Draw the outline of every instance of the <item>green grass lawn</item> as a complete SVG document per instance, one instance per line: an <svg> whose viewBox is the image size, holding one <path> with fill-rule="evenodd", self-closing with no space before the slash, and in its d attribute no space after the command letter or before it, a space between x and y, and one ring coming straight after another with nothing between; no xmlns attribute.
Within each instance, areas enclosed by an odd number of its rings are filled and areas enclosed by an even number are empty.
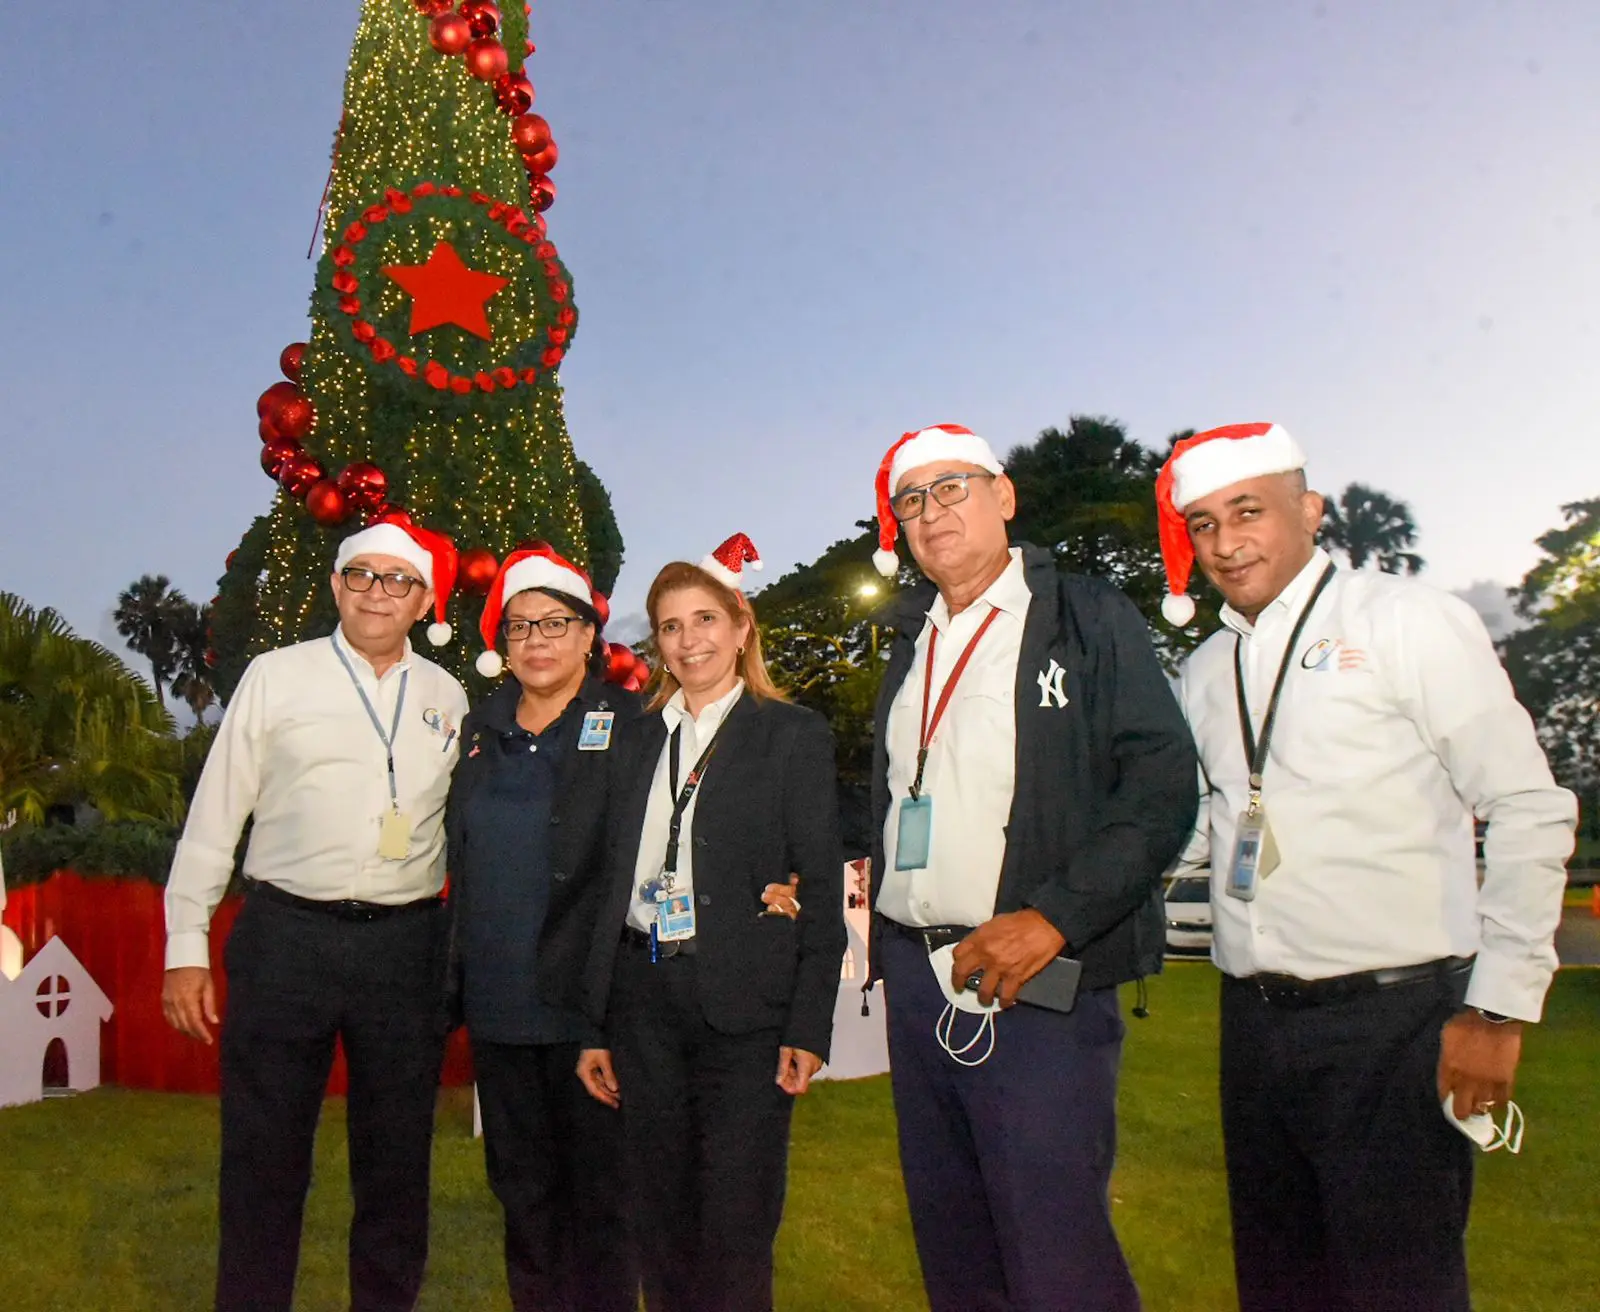
<svg viewBox="0 0 1600 1312"><path fill-rule="evenodd" d="M7 1312L131 1312L208 1307L214 1260L217 1109L212 1099L110 1090L0 1112L0 1306ZM1184 963L1151 984L1152 1018L1130 1022L1121 1105L1121 1150L1114 1192L1117 1222L1150 1312L1209 1312L1234 1306L1216 1102L1216 978L1209 965ZM1600 1029L1600 971L1578 970L1560 975L1543 1025L1530 1033L1518 1095L1530 1122L1523 1154L1482 1158L1470 1241L1478 1312L1577 1312L1600 1304L1600 1246L1595 1237L1595 1181L1600 1178ZM780 1239L778 1306L787 1311L924 1308L898 1171L887 1080L820 1085L798 1105L787 1219ZM497 1210L485 1186L480 1145L470 1138L470 1101L456 1090L442 1099L436 1151L432 1256L422 1307L438 1311L505 1307ZM325 1109L303 1253L299 1308L321 1310L345 1307L345 1235L348 1216L342 1099Z"/></svg>

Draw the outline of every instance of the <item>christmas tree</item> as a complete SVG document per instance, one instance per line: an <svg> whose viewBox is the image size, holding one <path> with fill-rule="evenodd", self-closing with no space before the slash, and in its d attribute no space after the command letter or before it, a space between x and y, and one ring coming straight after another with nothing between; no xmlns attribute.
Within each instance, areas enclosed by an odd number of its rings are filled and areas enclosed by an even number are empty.
<svg viewBox="0 0 1600 1312"><path fill-rule="evenodd" d="M546 232L557 152L547 121L531 110L535 92L521 61L535 49L528 37L528 8L501 10L488 0L363 0L327 189L322 253L312 294L310 339L285 348L279 364L284 378L264 391L257 405L263 469L280 485L270 512L256 520L230 557L212 611L213 662L220 692L230 693L249 659L260 652L331 631L336 621L328 581L336 541L376 514L403 510L425 527L451 535L462 554L460 591L450 606L456 641L432 655L469 681L480 601L500 558L526 540L542 540L590 571L599 590L609 593L621 564L622 544L605 489L572 452L557 371L578 325L569 276Z"/></svg>

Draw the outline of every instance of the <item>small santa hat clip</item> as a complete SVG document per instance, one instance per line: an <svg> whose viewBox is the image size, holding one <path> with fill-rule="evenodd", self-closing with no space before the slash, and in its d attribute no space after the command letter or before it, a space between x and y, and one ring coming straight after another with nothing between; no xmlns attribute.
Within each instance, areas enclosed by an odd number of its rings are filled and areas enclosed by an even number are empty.
<svg viewBox="0 0 1600 1312"><path fill-rule="evenodd" d="M894 578L899 567L896 545L899 530L892 503L895 487L905 472L938 461L955 461L975 465L997 476L1005 471L987 441L961 425L940 424L904 433L888 450L880 463L875 482L879 545L872 558L874 566L884 578Z"/></svg>
<svg viewBox="0 0 1600 1312"><path fill-rule="evenodd" d="M497 678L504 670L504 661L496 649L504 604L519 593L538 588L552 589L576 598L595 609L602 628L609 617L609 606L605 597L594 590L588 574L562 557L547 543L540 542L509 554L502 563L487 593L479 627L485 650L475 659L474 668L485 678Z"/></svg>
<svg viewBox="0 0 1600 1312"><path fill-rule="evenodd" d="M446 619L447 607L455 586L458 568L458 553L453 541L446 535L429 530L414 523L407 512L394 510L377 517L366 527L342 541L335 558L334 572L339 573L350 561L363 554L388 555L403 559L416 566L434 592L435 621L428 626L426 635L431 646L442 647L450 641L453 631Z"/></svg>
<svg viewBox="0 0 1600 1312"><path fill-rule="evenodd" d="M730 588L736 591L743 591L743 573L746 566L753 571L762 571L763 564L759 553L750 538L743 533L735 533L699 562L699 567Z"/></svg>
<svg viewBox="0 0 1600 1312"><path fill-rule="evenodd" d="M1175 444L1156 481L1159 541L1169 589L1160 606L1164 620L1180 629L1193 621L1196 607L1187 590L1195 558L1184 510L1192 503L1219 490L1253 478L1305 468L1305 454L1287 430L1271 422L1228 425L1196 434Z"/></svg>

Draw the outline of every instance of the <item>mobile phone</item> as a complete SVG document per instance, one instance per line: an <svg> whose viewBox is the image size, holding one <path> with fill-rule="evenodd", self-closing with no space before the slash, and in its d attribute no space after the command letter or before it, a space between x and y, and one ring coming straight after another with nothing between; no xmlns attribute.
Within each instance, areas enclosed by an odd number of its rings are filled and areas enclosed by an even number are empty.
<svg viewBox="0 0 1600 1312"><path fill-rule="evenodd" d="M1081 961L1067 957L1057 957L1022 985L1015 998L1019 1002L1063 1013L1069 1013L1074 1009L1082 970Z"/></svg>

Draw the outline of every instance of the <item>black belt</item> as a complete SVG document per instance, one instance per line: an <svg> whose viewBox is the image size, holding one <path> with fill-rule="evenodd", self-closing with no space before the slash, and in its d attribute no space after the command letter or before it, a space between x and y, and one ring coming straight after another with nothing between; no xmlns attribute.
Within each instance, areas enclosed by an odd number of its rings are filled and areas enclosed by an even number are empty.
<svg viewBox="0 0 1600 1312"><path fill-rule="evenodd" d="M397 904L383 904L350 899L334 900L311 899L296 895L268 882L244 879L247 892L286 906L315 912L351 922L368 922L440 907L444 904L442 898L438 896Z"/></svg>
<svg viewBox="0 0 1600 1312"><path fill-rule="evenodd" d="M959 942L973 932L974 927L957 925L908 926L878 914L877 920L884 930L916 943L930 954L942 948Z"/></svg>
<svg viewBox="0 0 1600 1312"><path fill-rule="evenodd" d="M693 956L697 950L696 939L689 939L658 942L657 947L658 961L680 956ZM648 953L651 949L651 935L629 924L624 927L622 942L625 947Z"/></svg>
<svg viewBox="0 0 1600 1312"><path fill-rule="evenodd" d="M1243 977L1225 976L1229 984L1251 989L1270 1005L1292 1009L1316 1007L1366 993L1417 983L1446 980L1471 971L1474 958L1449 957L1409 966L1386 968L1312 980L1277 974L1261 973Z"/></svg>

